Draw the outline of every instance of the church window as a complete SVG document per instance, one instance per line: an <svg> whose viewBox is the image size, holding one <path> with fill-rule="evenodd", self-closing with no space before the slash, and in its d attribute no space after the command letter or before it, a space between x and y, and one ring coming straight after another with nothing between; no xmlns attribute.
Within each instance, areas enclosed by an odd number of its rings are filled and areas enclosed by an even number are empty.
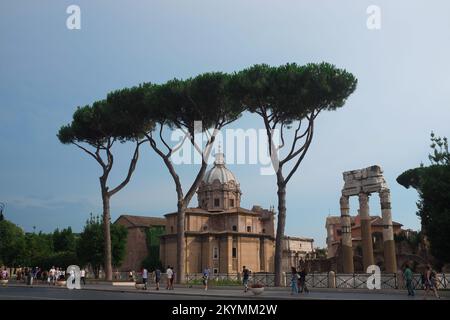
<svg viewBox="0 0 450 320"><path fill-rule="evenodd" d="M174 231L174 227L172 225L171 227L171 233L175 232Z"/></svg>
<svg viewBox="0 0 450 320"><path fill-rule="evenodd" d="M219 248L215 247L213 249L213 259L217 259L219 258L219 254L218 249Z"/></svg>
<svg viewBox="0 0 450 320"><path fill-rule="evenodd" d="M232 231L237 231L237 226L235 225L232 226Z"/></svg>
<svg viewBox="0 0 450 320"><path fill-rule="evenodd" d="M247 232L251 232L251 226L247 226Z"/></svg>
<svg viewBox="0 0 450 320"><path fill-rule="evenodd" d="M219 207L220 205L220 199L219 198L215 198L214 201L214 207Z"/></svg>
<svg viewBox="0 0 450 320"><path fill-rule="evenodd" d="M237 248L233 247L232 250L232 258L237 258Z"/></svg>
<svg viewBox="0 0 450 320"><path fill-rule="evenodd" d="M265 233L266 231L267 230L263 228L262 231L262 233Z"/></svg>
<svg viewBox="0 0 450 320"><path fill-rule="evenodd" d="M230 207L234 207L234 199L230 199Z"/></svg>
<svg viewBox="0 0 450 320"><path fill-rule="evenodd" d="M214 268L213 271L214 274L218 274L218 269L216 268Z"/></svg>

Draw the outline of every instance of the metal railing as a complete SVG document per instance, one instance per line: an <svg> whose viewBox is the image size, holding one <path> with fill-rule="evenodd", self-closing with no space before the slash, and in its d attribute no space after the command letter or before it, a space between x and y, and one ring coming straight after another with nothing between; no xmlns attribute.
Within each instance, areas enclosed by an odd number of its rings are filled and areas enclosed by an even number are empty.
<svg viewBox="0 0 450 320"><path fill-rule="evenodd" d="M367 282L372 274L349 274L313 273L309 273L305 279L307 287L312 288L326 288L351 289L367 289ZM242 275L239 273L221 273L219 274L211 274L209 278L210 284L223 285L238 285L242 284ZM397 274L393 273L391 274L381 274L380 284L382 289L406 289L406 282ZM251 273L249 280L249 284L260 284L264 286L271 287L275 284L275 277L274 273ZM442 273L436 274L436 285L438 289L450 289L450 276ZM199 273L186 274L186 283L189 285L201 284L203 280L203 275ZM413 274L413 285L415 289L423 289L421 274ZM291 280L291 273L284 273L284 286L290 286Z"/></svg>

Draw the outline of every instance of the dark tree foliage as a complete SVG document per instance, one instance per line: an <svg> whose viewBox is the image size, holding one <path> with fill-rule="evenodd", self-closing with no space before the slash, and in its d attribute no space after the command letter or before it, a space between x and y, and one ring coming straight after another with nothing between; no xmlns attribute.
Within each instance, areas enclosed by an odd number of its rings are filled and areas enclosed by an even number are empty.
<svg viewBox="0 0 450 320"><path fill-rule="evenodd" d="M0 262L5 265L13 267L23 264L26 254L26 250L25 235L21 228L10 222L11 221L3 220L0 223Z"/></svg>
<svg viewBox="0 0 450 320"><path fill-rule="evenodd" d="M149 270L153 271L158 267L161 271L163 267L160 258L160 236L165 233L164 227L158 227L154 226L156 227L151 227L146 230L146 238L148 251L148 255L142 263L142 267L144 267Z"/></svg>
<svg viewBox="0 0 450 320"><path fill-rule="evenodd" d="M84 229L79 238L76 251L80 266L85 266L90 265L92 268L96 277L98 277L100 269L103 264L104 258L104 229L98 217L97 218L91 217L86 223ZM127 231L126 227L120 225L112 224L110 226L111 233L112 255L112 265L116 267L120 266L124 258L127 238Z"/></svg>
<svg viewBox="0 0 450 320"><path fill-rule="evenodd" d="M321 112L335 110L343 106L349 96L356 88L357 80L352 74L342 69L339 69L328 63L312 64L301 66L291 63L277 67L273 67L263 64L254 66L234 74L230 87L231 94L242 102L247 110L260 116L266 130L270 155L277 180L278 208L278 221L276 237L275 260L275 283L278 287L282 281L282 243L284 234L286 215L286 187L307 154L314 135L314 121ZM286 131L292 128L296 129L292 132L290 142ZM281 142L275 141L277 129L280 134ZM284 155L280 153L285 150Z"/></svg>
<svg viewBox="0 0 450 320"><path fill-rule="evenodd" d="M137 120L140 115L135 113L134 110L129 110L128 101L111 105L105 100L94 102L91 106L78 107L75 112L71 123L61 127L57 135L61 143L66 144L73 144L85 152L94 159L100 166L102 170L102 174L99 178L103 207L104 249L104 268L107 280L112 280L112 266L110 216L110 201L111 197L124 188L130 181L136 167L139 156L139 146L146 141L141 139L140 124ZM124 179L114 187L111 188L109 184L109 178L114 162L113 146L118 142L125 142L130 141L134 143L135 147L129 165L127 173Z"/></svg>
<svg viewBox="0 0 450 320"><path fill-rule="evenodd" d="M442 263L450 263L450 160L450 154L448 150L447 138L436 137L432 132L431 137L432 145L431 143L432 152L429 156L431 165L426 167L422 165L417 168L408 170L403 173L397 178L397 182L407 188L412 187L417 190L419 194L418 209L417 214L421 220L422 230L428 239L430 243L431 254Z"/></svg>
<svg viewBox="0 0 450 320"><path fill-rule="evenodd" d="M75 236L72 231L71 227L61 230L57 229L52 233L53 248L55 252L75 252L76 246L76 240Z"/></svg>

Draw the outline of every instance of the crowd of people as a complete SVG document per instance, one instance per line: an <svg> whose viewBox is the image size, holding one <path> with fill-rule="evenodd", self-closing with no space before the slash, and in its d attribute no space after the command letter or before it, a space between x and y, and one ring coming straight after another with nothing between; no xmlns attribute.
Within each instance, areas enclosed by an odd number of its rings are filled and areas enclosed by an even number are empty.
<svg viewBox="0 0 450 320"><path fill-rule="evenodd" d="M53 266L48 270L37 266L35 267L19 267L13 270L13 274L16 281L21 281L25 282L29 285L33 285L33 283L38 283L42 284L46 283L49 285L55 285L57 281L66 281L69 275L67 274L65 269L63 268ZM0 273L0 279L9 279L10 277L5 266ZM85 284L86 272L83 268L80 272L80 279L81 283Z"/></svg>
<svg viewBox="0 0 450 320"><path fill-rule="evenodd" d="M48 271L39 267L25 268L19 267L15 269L13 273L17 281L23 281L30 285L34 283L46 283L49 285L55 285L57 281L65 281L69 276L63 268L52 266ZM430 265L427 265L424 271L421 275L420 283L424 291L424 299L432 293L434 294L436 298L440 298L437 288L437 279L436 272L432 269ZM303 293L309 293L306 281L307 272L306 268L299 268L291 267L291 295ZM158 267L150 273L145 267L141 271L143 287L146 291L148 289L149 277L152 277L156 290L160 290L160 284L163 272ZM418 285L414 283L414 277L413 272L410 266L406 264L403 271L403 276L408 294L408 296L415 296L415 288ZM169 265L165 271L166 277L166 290L174 290L174 282L176 275L173 267ZM245 266L242 267L242 284L244 288L244 292L247 292L249 288L249 282L251 271ZM202 281L205 292L207 291L211 273L210 267L206 267L203 271L202 276ZM0 267L0 280L7 280L11 277L6 267ZM86 285L86 273L85 269L80 269L80 283ZM136 275L134 271L129 271L128 276L130 281L136 281ZM117 271L115 279L121 279Z"/></svg>

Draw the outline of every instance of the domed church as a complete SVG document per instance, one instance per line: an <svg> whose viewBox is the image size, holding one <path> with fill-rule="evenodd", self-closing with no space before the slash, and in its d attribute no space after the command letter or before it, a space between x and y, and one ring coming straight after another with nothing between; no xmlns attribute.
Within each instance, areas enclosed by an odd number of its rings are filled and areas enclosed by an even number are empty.
<svg viewBox="0 0 450 320"><path fill-rule="evenodd" d="M244 265L254 272L274 272L274 212L254 205L251 211L240 207L242 193L238 181L234 174L226 167L223 153L219 152L215 156L214 166L207 171L197 191L198 207L186 209L185 233L186 239L186 273L198 273L208 266L215 273L239 273ZM165 214L166 220L166 232L160 239L160 257L164 266L177 266L176 250L177 242L177 212Z"/></svg>

